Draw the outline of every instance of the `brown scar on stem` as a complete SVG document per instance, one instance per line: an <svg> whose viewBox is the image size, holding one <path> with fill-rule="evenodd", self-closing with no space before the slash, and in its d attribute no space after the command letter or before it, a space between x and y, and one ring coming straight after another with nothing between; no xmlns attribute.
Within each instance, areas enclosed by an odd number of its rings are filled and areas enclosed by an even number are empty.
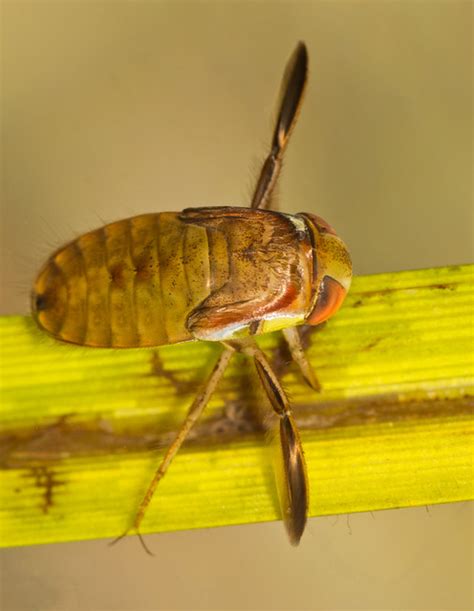
<svg viewBox="0 0 474 611"><path fill-rule="evenodd" d="M178 394L186 394L193 391L197 388L195 380L181 380L171 371L165 369L157 350L153 350L151 358L151 371L150 375L161 377L169 381L175 389Z"/></svg>
<svg viewBox="0 0 474 611"><path fill-rule="evenodd" d="M402 399L395 394L353 399L345 399L343 404L339 401L322 402L317 404L317 410L312 403L298 404L298 423L302 423L300 428L312 430L319 429L340 428L367 424L435 419L451 418L454 414L458 416L467 416L472 415L474 397L467 393L465 395L457 398L411 399Z"/></svg>
<svg viewBox="0 0 474 611"><path fill-rule="evenodd" d="M444 290L454 290L456 286L456 284L454 283L439 283L441 284L437 284L431 285L431 288L439 289Z"/></svg>
<svg viewBox="0 0 474 611"><path fill-rule="evenodd" d="M42 503L39 505L44 514L48 513L50 508L53 506L54 492L57 487L65 485L65 481L57 479L53 469L45 465L31 466L29 476L34 478L36 487L43 489Z"/></svg>
<svg viewBox="0 0 474 611"><path fill-rule="evenodd" d="M122 454L137 451L148 451L153 448L167 446L175 432L150 433L149 426L122 434L86 427L83 423L63 422L55 428L51 425L41 428L33 427L0 435L0 469L31 469L45 466L51 469L53 465L71 457ZM402 400L396 395L389 395L352 399L313 402L297 405L299 427L304 430L336 429L373 423L450 418L454 415L472 415L473 395L467 394L457 398L412 399ZM248 384L254 388L255 395L229 404L230 413L197 424L190 436L189 441L192 446L218 444L261 434L262 428L260 421L252 416L254 409L261 406L261 398L255 390L256 385Z"/></svg>
<svg viewBox="0 0 474 611"><path fill-rule="evenodd" d="M233 434L235 432L240 435L243 435L255 433L261 426L260 421L255 417L255 413L250 407L248 402L241 398L238 399L226 401L224 408L225 417L210 423L209 430L210 434L218 436L221 440L223 435Z"/></svg>
<svg viewBox="0 0 474 611"><path fill-rule="evenodd" d="M363 348L361 349L364 351L368 351L370 350L379 344L383 339L382 337L378 337L376 338L375 338L367 345Z"/></svg>
<svg viewBox="0 0 474 611"><path fill-rule="evenodd" d="M54 463L73 457L146 451L167 447L175 436L175 429L155 431L148 424L126 432L116 432L111 424L98 419L92 422L74 422L70 414L61 416L55 423L40 427L36 426L0 433L0 469L14 469ZM252 415L248 400L240 399L226 402L220 413L196 424L187 438L190 443L205 440L206 445L231 441L244 435L251 435L260 430L259 424Z"/></svg>
<svg viewBox="0 0 474 611"><path fill-rule="evenodd" d="M354 293L354 297L361 296L352 303L348 303L349 307L356 308L363 306L365 302L365 298L373 296L384 296L396 292L400 292L412 290L425 289L430 290L428 289L448 290L453 291L461 283L455 282L451 283L439 283L428 285L407 286L401 289L398 287L384 289L380 289L372 291L361 291ZM457 271L456 267L451 271Z"/></svg>
<svg viewBox="0 0 474 611"><path fill-rule="evenodd" d="M397 286L389 288L366 291L355 291L354 296L368 297L371 296L383 296L398 292L399 293L414 290L429 290L433 289L448 290L453 290L462 283L458 282L454 282L450 283L438 283L427 285L417 285L402 287ZM359 299L356 303L361 306L363 299ZM353 303L351 307L357 307Z"/></svg>
<svg viewBox="0 0 474 611"><path fill-rule="evenodd" d="M21 468L28 464L57 462L75 456L102 454L118 452L149 449L156 440L156 435L152 435L146 430L138 431L132 434L126 433L115 433L111 427L107 428L100 419L89 423L71 421L72 415L62 415L56 422L41 427L35 426L7 432L0 435L0 469L7 469Z"/></svg>

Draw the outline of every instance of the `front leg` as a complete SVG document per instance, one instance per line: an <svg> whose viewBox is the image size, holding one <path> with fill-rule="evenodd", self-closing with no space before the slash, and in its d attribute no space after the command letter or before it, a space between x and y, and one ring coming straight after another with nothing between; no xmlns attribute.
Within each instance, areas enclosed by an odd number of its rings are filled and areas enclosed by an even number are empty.
<svg viewBox="0 0 474 611"><path fill-rule="evenodd" d="M321 391L321 387L311 363L310 363L304 350L299 332L298 327L292 327L283 329L283 335L288 345L292 358L299 367L304 379L313 390L317 391Z"/></svg>

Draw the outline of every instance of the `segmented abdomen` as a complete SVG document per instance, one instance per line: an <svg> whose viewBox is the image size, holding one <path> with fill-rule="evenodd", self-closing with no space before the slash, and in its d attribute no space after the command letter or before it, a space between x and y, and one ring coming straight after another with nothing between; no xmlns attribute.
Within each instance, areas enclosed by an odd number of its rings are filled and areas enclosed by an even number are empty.
<svg viewBox="0 0 474 611"><path fill-rule="evenodd" d="M102 347L143 347L174 343L192 339L185 325L188 314L210 293L209 249L206 229L197 226L183 223L177 213L157 213L138 216L113 223L83 235L59 250L49 259L41 271L34 286L32 309L39 326L60 340L83 345Z"/></svg>

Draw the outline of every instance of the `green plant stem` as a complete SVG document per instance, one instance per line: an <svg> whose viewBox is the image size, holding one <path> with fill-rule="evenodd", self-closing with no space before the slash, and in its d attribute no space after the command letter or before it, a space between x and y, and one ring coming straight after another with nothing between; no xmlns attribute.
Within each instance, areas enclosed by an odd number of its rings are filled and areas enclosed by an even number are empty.
<svg viewBox="0 0 474 611"><path fill-rule="evenodd" d="M285 354L278 333L260 338L260 346L270 355L290 397L302 435L308 467L311 494L310 516L468 500L473 498L472 405L473 373L473 265L357 277L341 312L323 328L314 330L307 338L308 353L322 387L321 394L310 390ZM1 418L0 545L10 546L118 536L129 524L163 451L217 357L216 345L198 342L149 350L97 350L60 344L41 334L29 317L11 316L0 318L1 364ZM235 356L203 417L158 488L143 523L143 533L273 520L279 517L272 470L272 458L254 413L265 403L251 365L241 356Z"/></svg>

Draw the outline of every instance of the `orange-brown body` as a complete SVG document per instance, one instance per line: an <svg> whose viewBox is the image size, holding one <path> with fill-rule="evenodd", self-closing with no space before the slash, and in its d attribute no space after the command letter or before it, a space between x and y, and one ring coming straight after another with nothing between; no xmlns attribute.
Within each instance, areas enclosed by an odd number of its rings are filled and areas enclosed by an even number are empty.
<svg viewBox="0 0 474 611"><path fill-rule="evenodd" d="M257 181L249 208L218 207L189 209L179 213L146 214L110 224L81 236L54 253L40 271L32 292L32 312L39 326L57 339L87 346L123 348L158 346L197 339L221 341L224 346L206 383L196 396L176 436L163 457L137 511L132 527L138 532L156 488L224 373L233 352L242 352L254 361L263 388L277 417L275 422L280 442L277 463L277 483L282 513L291 543L297 545L305 528L309 504L309 493L303 449L289 401L268 359L250 336L282 329L292 357L310 387L319 391L320 384L305 354L296 325L304 323L315 325L326 320L338 310L350 286L352 274L351 260L345 245L326 222L311 213L291 215L272 211L274 190L282 165L282 159L299 112L307 81L308 57L306 46L299 42L284 71L271 145Z"/></svg>
<svg viewBox="0 0 474 611"><path fill-rule="evenodd" d="M293 216L272 211L225 207L189 209L181 213L161 213L141 215L113 223L79 237L54 253L39 273L33 292L33 311L39 326L61 341L97 347L147 347L198 339L221 340L268 332L304 322L314 308L315 286L321 285L324 267L318 259L323 243L309 215ZM342 265L351 266L347 255ZM343 260L346 249L339 249Z"/></svg>

